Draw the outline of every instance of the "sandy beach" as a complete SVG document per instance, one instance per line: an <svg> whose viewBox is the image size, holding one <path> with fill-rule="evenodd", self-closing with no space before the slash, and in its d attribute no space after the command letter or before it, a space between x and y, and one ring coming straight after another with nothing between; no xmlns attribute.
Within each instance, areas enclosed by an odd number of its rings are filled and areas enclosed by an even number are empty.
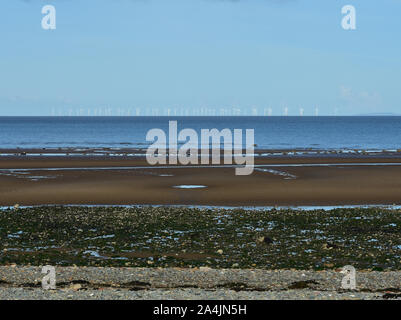
<svg viewBox="0 0 401 320"><path fill-rule="evenodd" d="M314 300L377 300L400 299L400 272L362 272L358 274L358 289L352 291L340 289L342 274L336 271L324 271L316 272L308 270L290 270L224 269L198 268L194 269L174 268L159 269L149 268L122 268L60 267L56 268L58 282L56 289L46 291L41 288L41 267L6 267L2 266L0 270L0 278L7 279L0 287L0 299L5 300L13 298L24 299L57 300L61 299L74 300L150 300L158 299L165 300L173 299L180 300L301 300L309 299Z"/></svg>
<svg viewBox="0 0 401 320"><path fill-rule="evenodd" d="M0 206L21 205L66 204L108 204L129 205L140 204L244 206L297 206L330 205L401 204L401 157L398 153L374 155L349 155L329 153L325 155L275 156L260 156L255 159L255 171L250 176L236 176L232 166L149 166L144 157L124 156L113 157L107 156L73 156L25 155L19 156L9 155L0 157ZM199 186L203 188L190 189L190 186Z"/></svg>

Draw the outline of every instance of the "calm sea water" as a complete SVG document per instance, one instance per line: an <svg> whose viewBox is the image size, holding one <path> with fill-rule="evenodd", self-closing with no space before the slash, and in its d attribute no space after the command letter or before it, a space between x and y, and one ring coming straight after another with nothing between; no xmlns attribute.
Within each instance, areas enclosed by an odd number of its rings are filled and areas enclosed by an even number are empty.
<svg viewBox="0 0 401 320"><path fill-rule="evenodd" d="M0 117L0 148L56 148L61 147L90 148L106 147L117 148L145 148L148 144L145 140L148 129L157 128L168 130L168 120L178 120L178 130L186 128L193 128L200 134L200 130L216 128L220 130L224 128L235 129L254 129L257 148L276 149L308 148L319 149L364 149L371 150L394 149L401 149L401 117L391 117L379 116L375 117Z"/></svg>

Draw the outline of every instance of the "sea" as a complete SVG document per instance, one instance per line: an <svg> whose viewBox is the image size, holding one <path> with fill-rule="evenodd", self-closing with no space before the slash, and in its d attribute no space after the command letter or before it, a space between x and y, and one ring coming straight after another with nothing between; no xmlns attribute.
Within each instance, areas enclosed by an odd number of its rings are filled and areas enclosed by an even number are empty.
<svg viewBox="0 0 401 320"><path fill-rule="evenodd" d="M133 117L0 117L0 149L28 148L112 148L116 149L131 148L145 149L151 142L146 142L146 134L150 129L159 128L168 132L169 121L177 121L178 131L187 128L193 128L200 135L202 129L250 129L254 129L255 149L287 150L292 149L337 150L365 150L369 151L394 150L401 149L401 116L365 116L289 117L165 117Z"/></svg>

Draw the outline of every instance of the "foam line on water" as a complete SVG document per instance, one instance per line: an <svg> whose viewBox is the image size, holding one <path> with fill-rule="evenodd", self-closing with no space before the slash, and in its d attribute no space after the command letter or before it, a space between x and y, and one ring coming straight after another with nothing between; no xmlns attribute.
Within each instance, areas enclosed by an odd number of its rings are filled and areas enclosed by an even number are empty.
<svg viewBox="0 0 401 320"><path fill-rule="evenodd" d="M125 170L148 169L171 169L194 168L239 168L245 165L227 165L223 164L221 165L182 165L150 166L129 166L123 167L119 166L113 167L66 167L44 168L8 168L0 169L0 171L16 171L14 170L23 171L65 171L69 170L73 171L80 170ZM296 164L259 164L253 166L256 168L283 167L330 167L353 166L401 166L401 162L399 163L330 163Z"/></svg>

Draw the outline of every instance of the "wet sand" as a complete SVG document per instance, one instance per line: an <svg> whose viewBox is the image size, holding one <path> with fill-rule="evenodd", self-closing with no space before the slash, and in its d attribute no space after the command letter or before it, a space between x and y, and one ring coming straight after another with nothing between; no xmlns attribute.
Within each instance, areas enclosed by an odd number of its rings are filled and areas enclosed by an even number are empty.
<svg viewBox="0 0 401 320"><path fill-rule="evenodd" d="M392 154L373 155L329 155L302 156L256 157L254 162L259 165L251 176L236 176L233 167L185 167L175 168L171 166L163 168L148 166L144 157L72 156L0 156L0 205L9 206L16 204L23 205L62 204L113 204L126 205L143 204L249 206L353 205L374 204L401 204L401 164L401 156ZM206 187L194 189L176 188L183 185L197 185ZM304 164L308 166L293 166Z"/></svg>

